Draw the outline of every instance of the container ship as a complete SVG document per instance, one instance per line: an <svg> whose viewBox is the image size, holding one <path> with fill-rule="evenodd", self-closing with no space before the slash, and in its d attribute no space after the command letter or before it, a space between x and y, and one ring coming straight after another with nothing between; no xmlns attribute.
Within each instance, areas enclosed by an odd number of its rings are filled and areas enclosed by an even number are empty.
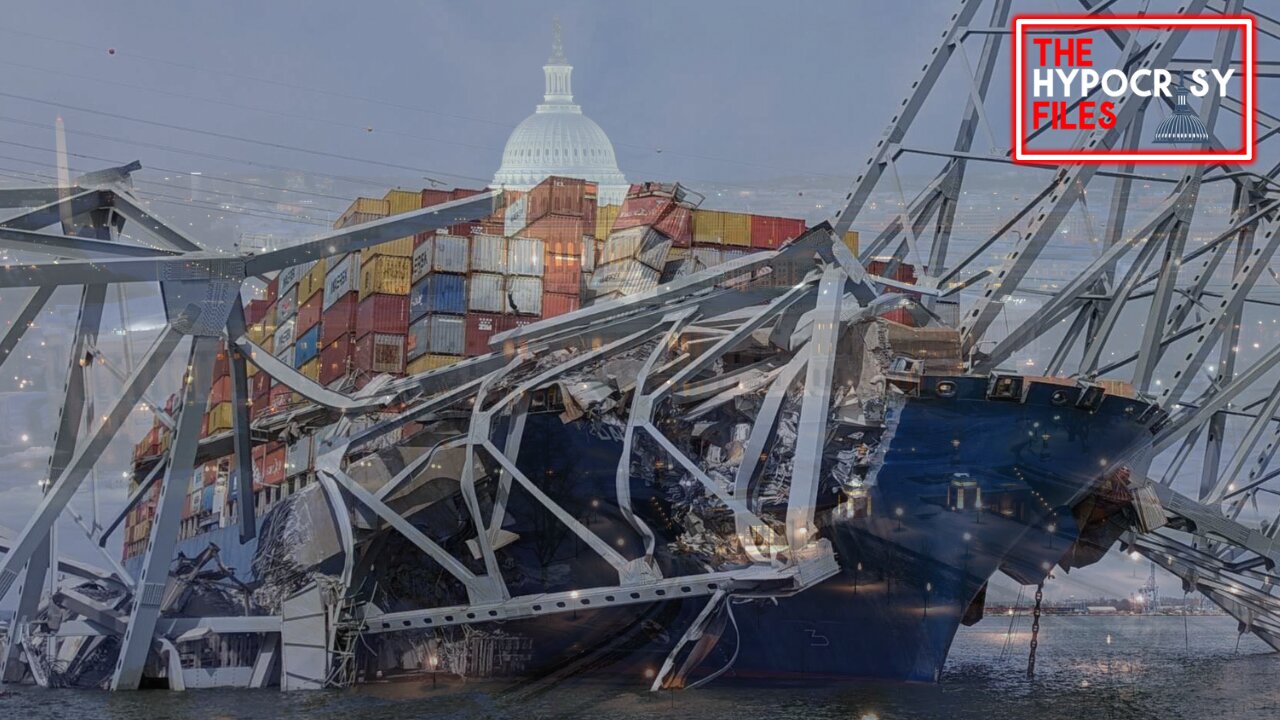
<svg viewBox="0 0 1280 720"><path fill-rule="evenodd" d="M913 290L913 269L888 259L851 267L858 239L793 219L715 211L678 185L634 184L620 205L600 205L591 182L551 176L526 192L503 191L489 217L281 271L248 305L254 497L237 497L229 362L220 355L164 610L168 618L240 615L293 618L312 640L282 638L289 671L261 669L274 651L259 634L192 631L174 638L188 686L198 677L252 677L290 689L426 676L523 688L595 679L657 689L735 682L824 683L856 677L936 681L957 627L981 619L988 579L999 571L1026 585L1097 560L1131 524L1135 506L1125 480L1146 468L1152 433L1165 416L1121 383L967 372L947 306ZM143 499L127 517L124 565L134 571L147 544L155 497L148 490L170 438L160 419L135 450L135 490ZM346 416L317 405L253 365L268 355L320 384L356 397L393 398L372 412ZM473 190L392 190L382 199L358 198L337 223L344 227L469 196ZM240 542L241 502L255 506L256 538ZM174 672L156 663L150 676Z"/></svg>

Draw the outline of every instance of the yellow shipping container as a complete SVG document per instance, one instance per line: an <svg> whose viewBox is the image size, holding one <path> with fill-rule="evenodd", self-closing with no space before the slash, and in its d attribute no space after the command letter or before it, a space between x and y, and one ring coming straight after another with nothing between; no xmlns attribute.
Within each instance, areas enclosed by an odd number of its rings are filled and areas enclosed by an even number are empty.
<svg viewBox="0 0 1280 720"><path fill-rule="evenodd" d="M844 233L843 240L845 245L856 257L859 250L859 235L858 231L851 230Z"/></svg>
<svg viewBox="0 0 1280 720"><path fill-rule="evenodd" d="M303 364L299 369L302 375L314 381L319 382L320 368L320 358L318 356Z"/></svg>
<svg viewBox="0 0 1280 720"><path fill-rule="evenodd" d="M266 323L263 320L250 326L247 333L249 339L256 344L261 345L264 340L269 336Z"/></svg>
<svg viewBox="0 0 1280 720"><path fill-rule="evenodd" d="M410 288L412 261L410 257L397 257L380 255L373 258L367 263L362 261L360 269L360 285L358 299L362 300L372 294L379 293L397 295L407 295Z"/></svg>
<svg viewBox="0 0 1280 720"><path fill-rule="evenodd" d="M742 213L726 212L723 215L723 240L725 245L741 247L751 247L751 215Z"/></svg>
<svg viewBox="0 0 1280 720"><path fill-rule="evenodd" d="M724 230L724 212L719 211L698 209L694 211L693 224L693 242L701 244L723 244Z"/></svg>
<svg viewBox="0 0 1280 720"><path fill-rule="evenodd" d="M360 251L360 259L362 264L367 262L376 256L387 256L412 258L414 237L410 236L365 248Z"/></svg>
<svg viewBox="0 0 1280 720"><path fill-rule="evenodd" d="M355 199L349 207L334 224L335 229L363 223L382 217L386 217L389 213L389 205L388 200L360 197Z"/></svg>
<svg viewBox="0 0 1280 720"><path fill-rule="evenodd" d="M310 298L317 291L322 290L324 286L327 267L326 259L322 258L313 265L311 269L301 278L299 288L299 298Z"/></svg>
<svg viewBox="0 0 1280 720"><path fill-rule="evenodd" d="M445 367L463 359L463 356L441 355L428 354L419 357L409 362L406 369L407 375L414 375Z"/></svg>
<svg viewBox="0 0 1280 720"><path fill-rule="evenodd" d="M611 231L613 226L620 211L620 205L604 205L597 208L595 236L598 239L606 239Z"/></svg>
<svg viewBox="0 0 1280 720"><path fill-rule="evenodd" d="M394 215L404 213L413 210L421 209L421 201L422 193L419 191L409 191L397 189L390 189L384 197L384 200L388 202L388 211L390 215Z"/></svg>
<svg viewBox="0 0 1280 720"><path fill-rule="evenodd" d="M214 406L208 411L207 418L207 434L212 435L221 432L231 430L233 425L233 404L230 402L223 402Z"/></svg>

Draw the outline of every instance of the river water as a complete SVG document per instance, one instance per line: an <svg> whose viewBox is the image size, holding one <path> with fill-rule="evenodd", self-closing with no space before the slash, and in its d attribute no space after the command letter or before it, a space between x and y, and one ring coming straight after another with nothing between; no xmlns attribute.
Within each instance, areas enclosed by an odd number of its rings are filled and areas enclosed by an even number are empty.
<svg viewBox="0 0 1280 720"><path fill-rule="evenodd" d="M1043 619L1035 680L1025 679L1030 619L1019 616L1011 636L1009 617L994 617L959 632L940 684L861 682L826 688L762 689L738 686L659 694L599 687L562 687L532 696L488 691L478 686L433 690L431 683L393 683L348 690L282 694L275 690L112 693L70 690L45 691L21 686L0 701L0 717L21 720L171 719L294 718L345 720L428 718L467 720L483 718L586 718L590 720L702 720L767 718L771 720L967 718L986 720L1070 720L1280 718L1280 657L1251 635L1238 640L1233 619L1222 617L1172 617L1047 617Z"/></svg>

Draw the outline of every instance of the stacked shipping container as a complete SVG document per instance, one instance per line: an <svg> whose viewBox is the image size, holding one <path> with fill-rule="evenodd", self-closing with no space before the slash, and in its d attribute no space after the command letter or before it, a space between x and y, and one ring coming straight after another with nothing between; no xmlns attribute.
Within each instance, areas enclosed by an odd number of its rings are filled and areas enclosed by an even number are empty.
<svg viewBox="0 0 1280 720"><path fill-rule="evenodd" d="M317 382L334 387L359 386L379 373L415 374L438 369L465 357L488 353L493 335L578 309L589 280L612 273L614 281L651 286L678 265L684 273L756 250L774 249L804 232L803 220L694 209L675 186L646 183L633 186L623 206L597 206L595 184L553 176L526 193L506 192L494 216L283 270L267 284L265 298L246 305L248 336L255 344ZM310 470L314 451L310 435L289 442L260 444L253 449L255 502L264 509ZM183 532L195 532L234 505L234 458L228 455L198 468L199 487L191 487ZM479 189L405 191L396 189L380 199L358 197L334 225L339 228L466 197ZM225 350L219 358L204 425L206 436L230 431L234 422L228 359ZM288 409L299 398L249 363L251 418ZM126 557L144 549L155 498L150 494L126 519ZM169 442L167 429L157 423L135 451L135 461L161 453ZM845 239L856 252L856 233Z"/></svg>

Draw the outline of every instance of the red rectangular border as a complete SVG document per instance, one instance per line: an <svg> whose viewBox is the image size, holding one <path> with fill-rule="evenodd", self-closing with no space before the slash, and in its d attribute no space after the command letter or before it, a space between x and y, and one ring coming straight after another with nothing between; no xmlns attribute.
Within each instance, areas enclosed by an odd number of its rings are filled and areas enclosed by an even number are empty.
<svg viewBox="0 0 1280 720"><path fill-rule="evenodd" d="M1089 15L1037 15L1033 16L1017 16L1013 19L1012 130L1014 137L1012 157L1014 163L1042 165L1048 163L1135 163L1139 164L1234 163L1248 164L1254 161L1256 121L1256 29L1253 16L1238 15L1191 18L1175 15L1116 15L1103 18ZM1107 29L1112 27L1163 28L1185 26L1192 29L1234 28L1242 32L1241 57L1244 73L1244 111L1241 116L1244 147L1234 150L1177 150L1153 152L1118 150L1099 151L1043 149L1026 150L1021 132L1025 113L1022 90L1025 86L1025 65L1023 59L1027 28Z"/></svg>

